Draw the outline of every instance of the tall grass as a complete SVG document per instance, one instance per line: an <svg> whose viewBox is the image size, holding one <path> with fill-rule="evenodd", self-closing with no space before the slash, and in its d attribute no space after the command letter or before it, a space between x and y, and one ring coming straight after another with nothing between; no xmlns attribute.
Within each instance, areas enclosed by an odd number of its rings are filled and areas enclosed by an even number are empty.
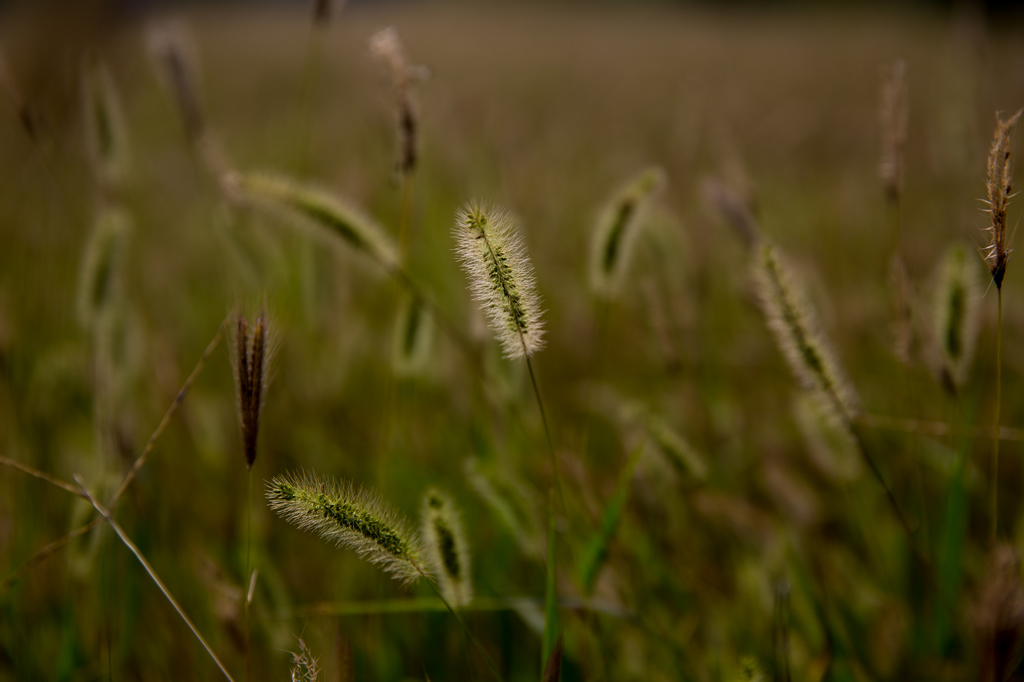
<svg viewBox="0 0 1024 682"><path fill-rule="evenodd" d="M666 8L561 14L546 8L348 7L310 2L299 12L188 11L189 25L118 27L115 42L72 40L76 22L42 35L74 52L88 41L91 56L57 62L25 23L6 33L0 92L10 105L0 130L11 190L0 195L0 578L0 679L241 678L280 679L730 680L734 679L1013 679L1024 624L1017 538L1024 512L1015 478L1020 441L1018 281L1011 267L1014 117L999 118L990 151L985 259L999 301L987 315L966 239L986 147L973 111L989 112L1019 91L1017 34L914 29L922 19L790 19L780 35L729 16ZM235 302L258 298L275 311L275 385L266 401L271 324L261 312L244 317ZM908 343L899 370L884 339L894 298ZM879 54L906 55L884 72L881 102L876 100ZM899 252L896 285L884 281L884 257Z"/></svg>

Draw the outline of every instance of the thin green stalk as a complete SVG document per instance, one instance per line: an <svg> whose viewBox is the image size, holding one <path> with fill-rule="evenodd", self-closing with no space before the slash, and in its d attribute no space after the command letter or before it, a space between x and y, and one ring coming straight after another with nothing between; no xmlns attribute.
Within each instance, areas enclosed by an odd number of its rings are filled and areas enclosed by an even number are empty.
<svg viewBox="0 0 1024 682"><path fill-rule="evenodd" d="M467 636L484 658L490 670L496 679L501 682L503 679L495 664L486 650L473 634L460 615L449 603L442 594L431 578L427 575L417 565L417 569L431 587L447 609L450 614L455 618Z"/></svg>
<svg viewBox="0 0 1024 682"><path fill-rule="evenodd" d="M252 535L252 506L253 508L252 492L253 488L252 483L253 476L251 467L248 471L248 498L247 521L247 533L245 575L245 584L247 585L250 579L250 568ZM246 626L245 659L246 661L246 679L251 681L251 612L248 598L246 598L244 607Z"/></svg>
<svg viewBox="0 0 1024 682"><path fill-rule="evenodd" d="M160 579L152 567L138 548L130 539L120 526L111 516L110 512L93 497L86 487L81 477L76 475L74 478L81 488L83 494L115 532L126 546L136 557L164 595L200 642L226 678L231 682L233 679L215 653Z"/></svg>
<svg viewBox="0 0 1024 682"><path fill-rule="evenodd" d="M1001 286L997 286L997 302L998 300L996 363L996 395L992 462L991 475L991 508L990 545L995 546L997 536L998 514L998 468L1000 433L1001 379L1001 362L1003 311Z"/></svg>

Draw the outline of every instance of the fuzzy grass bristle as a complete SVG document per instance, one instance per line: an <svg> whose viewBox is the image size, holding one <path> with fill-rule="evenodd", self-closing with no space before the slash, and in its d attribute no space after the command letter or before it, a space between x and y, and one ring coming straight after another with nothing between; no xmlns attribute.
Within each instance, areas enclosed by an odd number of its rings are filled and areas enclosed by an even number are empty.
<svg viewBox="0 0 1024 682"><path fill-rule="evenodd" d="M480 303L507 358L528 357L544 347L543 325L532 267L521 237L510 215L505 210L473 202L458 210L453 231L458 259L467 276L472 297Z"/></svg>
<svg viewBox="0 0 1024 682"><path fill-rule="evenodd" d="M354 249L369 256L390 273L396 271L400 262L397 249L383 229L372 220L328 191L317 187L303 184L278 174L253 172L249 173L230 173L224 181L232 192L261 206L295 220L301 225L308 226L339 239Z"/></svg>
<svg viewBox="0 0 1024 682"><path fill-rule="evenodd" d="M997 289L1001 287L1009 254L1006 230L1006 212L1009 201L1012 197L1012 170L1011 155L1014 130L1023 110L1019 110L1005 122L997 114L994 134L987 162L987 200L991 221L987 229L991 243L982 251Z"/></svg>
<svg viewBox="0 0 1024 682"><path fill-rule="evenodd" d="M312 474L303 473L277 476L266 484L266 497L270 507L280 516L300 529L315 533L324 539L353 550L362 558L379 566L399 581L408 584L423 576L423 553L419 537L410 531L408 522L374 495L347 482L340 483Z"/></svg>
<svg viewBox="0 0 1024 682"><path fill-rule="evenodd" d="M425 493L421 508L421 532L429 566L439 585L442 594L453 608L465 607L471 602L473 597L471 563L468 545L459 512L449 494L432 487Z"/></svg>
<svg viewBox="0 0 1024 682"><path fill-rule="evenodd" d="M653 167L643 171L616 191L600 215L595 228L591 245L590 280L591 288L597 296L612 300L620 291L629 267L634 246L643 218L645 210L652 196L665 182L665 173L661 168Z"/></svg>
<svg viewBox="0 0 1024 682"><path fill-rule="evenodd" d="M798 380L848 423L859 413L858 399L836 360L824 334L819 329L812 309L801 289L797 286L789 269L773 245L766 242L759 248L754 265L754 273L766 322L776 338L776 342Z"/></svg>

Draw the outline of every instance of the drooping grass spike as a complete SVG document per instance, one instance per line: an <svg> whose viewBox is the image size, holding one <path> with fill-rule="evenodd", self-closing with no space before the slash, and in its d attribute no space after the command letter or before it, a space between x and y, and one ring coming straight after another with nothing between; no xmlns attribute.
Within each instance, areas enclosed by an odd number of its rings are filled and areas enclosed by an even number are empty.
<svg viewBox="0 0 1024 682"><path fill-rule="evenodd" d="M269 505L278 515L303 530L314 532L326 540L355 551L359 556L392 574L395 579L407 584L423 576L423 554L419 537L410 531L408 522L374 495L347 482L340 483L308 473L277 476L266 484L266 495Z"/></svg>

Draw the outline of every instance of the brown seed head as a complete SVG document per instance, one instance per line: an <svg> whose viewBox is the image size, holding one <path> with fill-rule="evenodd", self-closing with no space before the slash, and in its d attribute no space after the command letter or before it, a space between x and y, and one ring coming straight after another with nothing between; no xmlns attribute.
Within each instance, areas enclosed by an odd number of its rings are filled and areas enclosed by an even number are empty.
<svg viewBox="0 0 1024 682"><path fill-rule="evenodd" d="M396 100L396 114L399 152L398 169L402 174L411 173L415 168L418 158L418 115L413 94L413 85L426 76L426 68L410 65L397 32L392 26L373 34L369 41L369 48L372 56L386 65L390 73Z"/></svg>
<svg viewBox="0 0 1024 682"><path fill-rule="evenodd" d="M908 100L906 80L906 64L900 59L883 69L879 114L881 133L881 160L879 170L886 196L891 200L898 200L902 187L904 159L904 148L906 143L908 120Z"/></svg>
<svg viewBox="0 0 1024 682"><path fill-rule="evenodd" d="M268 357L267 322L265 312L261 310L253 325L251 340L249 334L249 323L241 314L237 315L236 322L234 355L240 419L242 432L243 450L248 469L252 468L256 457L259 422L265 388Z"/></svg>
<svg viewBox="0 0 1024 682"><path fill-rule="evenodd" d="M987 196L988 210L991 216L991 224L987 229L991 241L984 251L985 259L997 288L1001 288L1009 253L1007 246L1006 227L1006 209L1012 194L1012 171L1011 158L1013 132L1023 110L1018 110L1012 117L1004 121L997 115L997 122L987 164Z"/></svg>

